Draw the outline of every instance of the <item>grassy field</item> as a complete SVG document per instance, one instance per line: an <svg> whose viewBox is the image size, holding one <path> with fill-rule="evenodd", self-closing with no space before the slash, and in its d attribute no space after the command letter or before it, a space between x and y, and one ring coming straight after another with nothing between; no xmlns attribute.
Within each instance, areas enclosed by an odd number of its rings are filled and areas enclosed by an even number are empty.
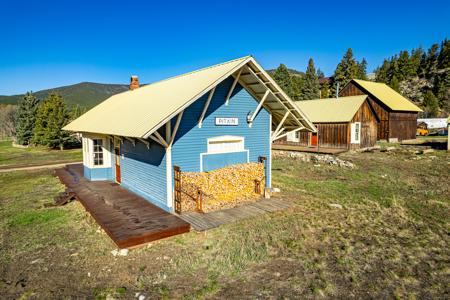
<svg viewBox="0 0 450 300"><path fill-rule="evenodd" d="M63 187L50 171L17 172L0 175L0 294L7 298L36 298L47 299L71 297L105 299L107 295L130 300L138 291L150 299L183 299L349 298L448 299L450 290L449 245L449 194L450 154L442 151L420 156L407 151L346 154L339 157L353 162L357 167L353 169L302 162L291 159L274 159L273 185L282 189L281 197L295 204L287 211L263 215L202 233L193 232L153 243L145 247L133 250L126 257L113 257L110 252L115 247L77 202L61 207L45 208ZM341 204L343 209L330 207L329 204Z"/></svg>
<svg viewBox="0 0 450 300"><path fill-rule="evenodd" d="M81 149L62 150L53 150L42 147L18 148L12 147L12 141L0 141L0 168L29 166L74 161L82 161L82 154Z"/></svg>

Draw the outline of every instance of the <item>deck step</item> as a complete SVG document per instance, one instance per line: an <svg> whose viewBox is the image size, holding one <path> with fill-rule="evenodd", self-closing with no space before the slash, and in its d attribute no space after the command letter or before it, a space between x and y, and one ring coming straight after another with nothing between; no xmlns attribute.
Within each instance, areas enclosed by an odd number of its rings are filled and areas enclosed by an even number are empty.
<svg viewBox="0 0 450 300"><path fill-rule="evenodd" d="M233 208L206 213L190 212L186 212L179 215L182 219L191 224L192 227L197 231L203 231L218 227L224 224L232 223L244 219L253 217L264 214L278 211L286 209L292 206L292 202L277 198L273 198L271 199L263 199L256 202L244 204Z"/></svg>

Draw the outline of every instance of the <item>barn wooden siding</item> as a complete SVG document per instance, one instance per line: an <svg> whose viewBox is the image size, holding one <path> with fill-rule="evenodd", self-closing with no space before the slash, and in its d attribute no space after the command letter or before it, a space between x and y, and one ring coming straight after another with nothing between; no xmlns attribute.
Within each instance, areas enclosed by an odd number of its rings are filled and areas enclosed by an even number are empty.
<svg viewBox="0 0 450 300"><path fill-rule="evenodd" d="M387 140L390 138L398 138L398 140L411 139L415 138L417 126L417 112L413 112L393 111L382 102L373 96L367 91L351 82L339 92L340 96L368 95L369 102L378 116L379 120L377 131L377 140Z"/></svg>
<svg viewBox="0 0 450 300"><path fill-rule="evenodd" d="M377 125L378 125L376 116L373 111L369 103L366 100L355 115L351 121L352 123L357 122L361 122L361 133L360 144L350 144L350 149L365 148L374 146L376 142L377 138ZM348 131L349 137L351 133L350 130L350 125Z"/></svg>
<svg viewBox="0 0 450 300"><path fill-rule="evenodd" d="M350 137L348 133L350 129L348 123L319 123L315 124L318 130L318 139L319 147L336 148L348 148L349 141Z"/></svg>
<svg viewBox="0 0 450 300"><path fill-rule="evenodd" d="M296 146L294 145L301 146L309 146L309 132L300 132L299 142L297 142L287 141L287 137L286 136L281 138L274 141L275 144L289 145Z"/></svg>
<svg viewBox="0 0 450 300"><path fill-rule="evenodd" d="M389 118L390 138L398 138L399 140L414 139L416 138L417 124L417 112L389 112Z"/></svg>
<svg viewBox="0 0 450 300"><path fill-rule="evenodd" d="M346 123L314 123L318 131L318 139L319 147L348 149L349 147L350 136L349 134L350 126ZM299 142L287 141L286 137L276 140L274 143L278 144L298 146L311 146L310 137L311 139L311 132L301 132Z"/></svg>

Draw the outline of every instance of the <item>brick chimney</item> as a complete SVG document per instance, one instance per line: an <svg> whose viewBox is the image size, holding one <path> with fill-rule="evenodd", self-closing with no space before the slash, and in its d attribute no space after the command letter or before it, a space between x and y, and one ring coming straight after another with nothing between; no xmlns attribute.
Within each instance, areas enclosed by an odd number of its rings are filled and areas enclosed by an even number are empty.
<svg viewBox="0 0 450 300"><path fill-rule="evenodd" d="M132 75L131 78L130 83L130 87L129 85L130 90L133 90L139 88L139 81L138 76L134 75Z"/></svg>

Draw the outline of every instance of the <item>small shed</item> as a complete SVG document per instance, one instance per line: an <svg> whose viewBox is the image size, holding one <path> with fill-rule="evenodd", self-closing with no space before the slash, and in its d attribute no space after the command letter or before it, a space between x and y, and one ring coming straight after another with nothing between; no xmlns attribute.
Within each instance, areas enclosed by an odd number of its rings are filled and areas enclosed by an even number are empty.
<svg viewBox="0 0 450 300"><path fill-rule="evenodd" d="M308 117L314 124L317 128L317 132L298 132L289 134L286 138L280 139L274 143L303 147L310 147L324 150L324 148L345 149L354 149L371 147L375 145L377 134L377 127L378 119L373 109L369 103L365 94L360 96L354 96L324 99L297 101L295 103Z"/></svg>
<svg viewBox="0 0 450 300"><path fill-rule="evenodd" d="M265 165L265 187L271 187L271 145L274 140L300 130L315 131L315 127L256 61L252 56L240 58L140 87L135 76L129 91L112 96L68 125L63 129L82 133L84 176L89 180L106 180L117 183L169 212L174 211L174 188L175 184L174 173L175 166L187 172L201 172L236 164L263 161Z"/></svg>
<svg viewBox="0 0 450 300"><path fill-rule="evenodd" d="M418 112L422 111L420 108L384 83L380 83L369 81L359 80L353 79L339 92L339 96L344 96L367 95L370 103L374 109L380 121L378 124L377 135L377 140L396 140L415 139L416 135L417 121Z"/></svg>

